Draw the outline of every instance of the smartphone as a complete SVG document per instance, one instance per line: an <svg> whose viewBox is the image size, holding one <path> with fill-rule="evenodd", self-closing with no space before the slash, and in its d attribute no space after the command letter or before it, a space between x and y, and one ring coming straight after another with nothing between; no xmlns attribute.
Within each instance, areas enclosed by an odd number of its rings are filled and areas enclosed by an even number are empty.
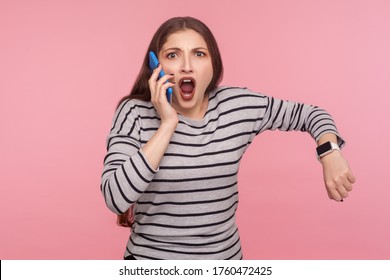
<svg viewBox="0 0 390 280"><path fill-rule="evenodd" d="M159 63L157 57L153 51L150 51L149 56L149 66L151 71L158 67ZM173 91L171 87L169 87L166 92L167 99L170 105L172 102L172 97ZM161 70L158 76L158 80L159 79L165 75L164 71L162 70Z"/></svg>

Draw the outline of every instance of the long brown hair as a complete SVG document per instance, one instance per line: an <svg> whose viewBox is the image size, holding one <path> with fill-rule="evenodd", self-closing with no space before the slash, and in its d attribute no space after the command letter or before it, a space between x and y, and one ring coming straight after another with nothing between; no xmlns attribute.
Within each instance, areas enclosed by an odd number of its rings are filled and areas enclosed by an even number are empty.
<svg viewBox="0 0 390 280"><path fill-rule="evenodd" d="M118 107L124 100L131 99L137 99L145 101L151 101L151 95L148 83L151 73L149 67L149 52L153 51L158 54L170 35L181 30L190 29L194 30L202 36L206 43L212 60L213 74L212 80L206 90L205 94L207 94L218 86L222 79L223 75L223 67L220 52L215 38L209 28L204 23L197 19L190 17L176 17L168 20L161 25L154 35L146 52L140 72L129 95L124 96L119 102ZM131 227L134 221L133 209L134 205L132 205L124 214L118 215L117 223L121 226Z"/></svg>

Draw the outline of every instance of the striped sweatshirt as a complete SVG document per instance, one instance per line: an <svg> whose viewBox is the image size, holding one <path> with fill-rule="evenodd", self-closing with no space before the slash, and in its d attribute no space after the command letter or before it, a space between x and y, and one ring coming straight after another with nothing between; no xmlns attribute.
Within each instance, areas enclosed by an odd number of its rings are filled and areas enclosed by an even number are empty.
<svg viewBox="0 0 390 280"><path fill-rule="evenodd" d="M107 148L101 182L101 190L108 208L115 213L122 214L134 203L134 215L135 219L125 251L125 256L132 255L137 259L243 259L235 216L238 202L238 187L237 178L241 158L255 136L266 130L299 131L307 131L317 141L322 134L331 132L338 136L338 143L341 147L345 143L338 134L334 121L328 113L318 107L295 102L281 100L256 93L244 88L228 87L220 87L209 93L208 108L202 120L193 120L178 114L179 122L157 170L153 169L141 150L160 126L160 118L151 103L134 99L122 102L115 113L111 130L107 138Z"/></svg>

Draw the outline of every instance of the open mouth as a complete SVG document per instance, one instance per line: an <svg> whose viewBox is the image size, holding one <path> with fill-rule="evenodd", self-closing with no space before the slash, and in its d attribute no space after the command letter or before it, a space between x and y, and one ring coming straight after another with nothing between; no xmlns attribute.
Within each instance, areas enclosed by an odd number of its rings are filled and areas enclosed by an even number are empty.
<svg viewBox="0 0 390 280"><path fill-rule="evenodd" d="M179 83L180 91L181 95L184 100L188 100L192 99L193 96L195 91L195 81L193 78L189 77L185 77L181 79L180 79Z"/></svg>

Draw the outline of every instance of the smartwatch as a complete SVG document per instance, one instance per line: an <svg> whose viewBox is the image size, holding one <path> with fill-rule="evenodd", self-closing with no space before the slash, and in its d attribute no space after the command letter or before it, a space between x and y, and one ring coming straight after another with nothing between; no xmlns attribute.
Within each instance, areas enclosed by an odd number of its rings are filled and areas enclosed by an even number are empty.
<svg viewBox="0 0 390 280"><path fill-rule="evenodd" d="M319 160L326 155L336 150L340 151L340 147L335 143L328 141L323 144L319 145L316 149L317 155L317 159Z"/></svg>

